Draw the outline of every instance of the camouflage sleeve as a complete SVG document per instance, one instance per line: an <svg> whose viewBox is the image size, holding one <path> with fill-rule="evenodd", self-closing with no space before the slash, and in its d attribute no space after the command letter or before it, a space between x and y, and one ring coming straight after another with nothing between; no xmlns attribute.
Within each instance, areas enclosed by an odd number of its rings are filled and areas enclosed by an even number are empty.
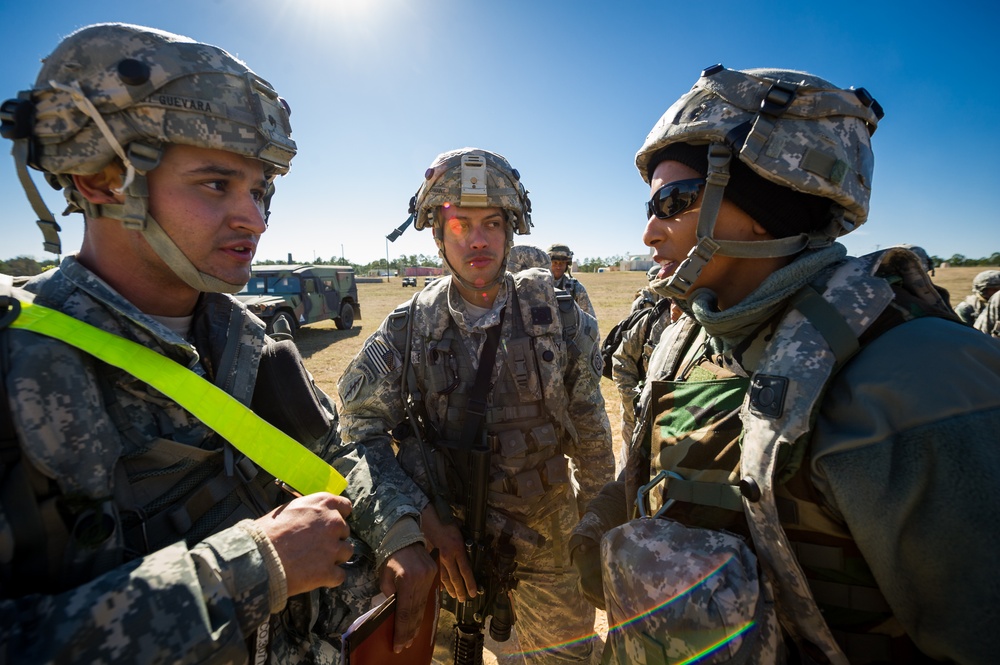
<svg viewBox="0 0 1000 665"><path fill-rule="evenodd" d="M1000 427L1000 347L971 329L928 317L897 326L868 345L836 376L828 391L812 439L814 482L852 534L890 607L919 648L932 658L950 662L995 662L996 650L992 639L985 639L1000 621L1000 578L995 561L1000 547L1000 503L993 498L1000 483L1000 448L995 444Z"/></svg>
<svg viewBox="0 0 1000 665"><path fill-rule="evenodd" d="M578 325L573 342L580 351L579 355L570 354L570 359L565 376L565 383L569 401L569 417L577 432L578 440L575 449L568 453L574 462L580 487L578 500L581 511L614 475L614 463L611 433L604 400L600 387L603 363L600 348L596 319L577 307Z"/></svg>
<svg viewBox="0 0 1000 665"><path fill-rule="evenodd" d="M596 316L597 316L586 289L578 280L574 285L573 293L574 299L583 311L595 318L596 323Z"/></svg>
<svg viewBox="0 0 1000 665"><path fill-rule="evenodd" d="M1000 291L992 296L976 320L974 327L978 330L994 337L1000 337Z"/></svg>
<svg viewBox="0 0 1000 665"><path fill-rule="evenodd" d="M98 577L85 584L56 596L30 595L0 603L0 651L7 662L119 662L142 663L169 662L247 662L246 640L270 616L268 578L262 556L250 532L238 524L203 541L189 550L182 541Z"/></svg>
<svg viewBox="0 0 1000 665"><path fill-rule="evenodd" d="M639 361L644 350L644 342L642 332L642 324L623 331L621 343L613 355L612 362L612 371L613 379L621 398L622 440L626 442L631 441L635 423L635 413L634 402L639 381Z"/></svg>
<svg viewBox="0 0 1000 665"><path fill-rule="evenodd" d="M350 497L356 505L351 517L352 527L376 550L391 527L402 517L417 517L428 502L427 497L404 471L396 459L388 432L406 418L400 386L402 367L402 347L389 332L389 318L365 343L361 351L349 364L338 383L339 399L344 408L339 415L339 432L343 447L355 464L348 474Z"/></svg>

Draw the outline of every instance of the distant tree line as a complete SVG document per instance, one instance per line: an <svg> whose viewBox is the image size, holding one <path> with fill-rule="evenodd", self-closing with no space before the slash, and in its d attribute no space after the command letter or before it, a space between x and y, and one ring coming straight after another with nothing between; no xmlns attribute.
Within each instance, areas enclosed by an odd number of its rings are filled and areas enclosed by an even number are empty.
<svg viewBox="0 0 1000 665"><path fill-rule="evenodd" d="M319 258L306 262L299 261L295 263L307 263L311 265L347 265L353 267L356 273L361 275L386 270L387 262L384 257L364 264L357 263L343 257L334 256L327 260ZM405 267L416 266L441 267L442 263L440 257L421 254L402 255L390 260L388 266L390 270L398 270L400 275ZM265 260L256 261L254 265L269 265L284 264L288 261Z"/></svg>
<svg viewBox="0 0 1000 665"><path fill-rule="evenodd" d="M1000 252L994 252L989 257L977 259L971 259L960 254L956 254L946 259L936 256L931 256L932 261L939 267L942 263L947 263L952 267L965 267L988 266L1000 266Z"/></svg>
<svg viewBox="0 0 1000 665"><path fill-rule="evenodd" d="M27 256L19 256L14 258L0 261L0 273L15 276L30 276L38 274L45 270L54 268L59 263L55 259L39 261ZM955 254L947 259L932 254L931 258L937 266L946 263L953 267L1000 266L1000 252L994 252L989 256L976 259L968 258L961 254ZM404 268L414 266L442 267L442 260L437 256L416 254L412 255L401 255L388 261L388 268L401 274ZM358 274L366 274L370 272L385 271L387 267L386 259L382 258L362 264L340 257L335 256L328 259L318 258L308 263L316 265L351 265ZM591 257L577 260L578 272L596 272L600 268L618 265L625 258L619 254L605 258ZM255 262L255 265L272 265L285 263L286 261L264 260Z"/></svg>
<svg viewBox="0 0 1000 665"><path fill-rule="evenodd" d="M0 260L0 273L12 276L31 276L39 274L46 270L54 268L58 265L58 261L54 259L40 262L30 257L24 256L19 256L14 258L6 260Z"/></svg>

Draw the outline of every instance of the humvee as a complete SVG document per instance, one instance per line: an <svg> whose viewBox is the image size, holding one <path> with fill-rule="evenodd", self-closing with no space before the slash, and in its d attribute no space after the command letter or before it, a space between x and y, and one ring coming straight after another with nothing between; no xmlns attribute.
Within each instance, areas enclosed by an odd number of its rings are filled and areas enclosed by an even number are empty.
<svg viewBox="0 0 1000 665"><path fill-rule="evenodd" d="M355 319L361 319L361 312L353 267L347 266L278 265L253 266L250 282L235 296L266 323L268 333L274 333L276 324L280 332L290 332L293 336L300 326L332 318L338 330L352 329Z"/></svg>

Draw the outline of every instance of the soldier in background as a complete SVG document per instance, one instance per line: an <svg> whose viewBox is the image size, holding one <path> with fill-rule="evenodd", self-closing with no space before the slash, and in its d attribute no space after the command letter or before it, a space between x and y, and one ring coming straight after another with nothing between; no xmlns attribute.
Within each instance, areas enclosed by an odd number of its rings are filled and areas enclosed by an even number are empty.
<svg viewBox="0 0 1000 665"><path fill-rule="evenodd" d="M974 327L978 330L987 334L995 338L1000 338L1000 290L997 290L991 297L976 319Z"/></svg>
<svg viewBox="0 0 1000 665"><path fill-rule="evenodd" d="M569 292L584 311L596 318L596 313L591 303L585 287L571 275L571 268L573 261L573 253L566 244L551 244L548 249L551 265L550 270L552 274L556 288Z"/></svg>
<svg viewBox="0 0 1000 665"><path fill-rule="evenodd" d="M380 537L403 516L416 514L391 496L374 497L374 485L410 482L404 474L377 476L359 448L340 456L332 402L314 386L292 344L269 341L262 323L230 295L246 284L259 238L266 229L266 204L274 178L287 172L297 147L291 138L287 105L264 80L222 49L155 29L103 23L73 33L45 60L34 88L3 104L3 136L13 139L16 165L52 252L60 253L57 227L25 170L29 162L64 192L71 211L84 213L85 229L81 251L17 290L0 281L4 310L46 307L163 355L225 391L340 468L352 484L347 498L321 492L296 499L278 489L274 478L167 395L57 338L18 328L0 330L0 531L4 544L0 567L0 651L7 662L61 662L338 663L340 634L358 608L379 590L375 576L360 568L356 587L343 566L353 552L347 518L390 559L407 563L408 579L400 582L388 564L381 589L426 597L435 570L414 520L411 541ZM397 622L397 640L411 641L419 623ZM289 393L301 400L284 408Z"/></svg>
<svg viewBox="0 0 1000 665"><path fill-rule="evenodd" d="M964 299L955 307L955 311L960 320L970 326L974 326L978 318L994 294L1000 291L1000 270L987 270L978 273L972 282L972 293Z"/></svg>
<svg viewBox="0 0 1000 665"><path fill-rule="evenodd" d="M344 441L390 452L395 443L400 465L415 478L423 491L407 497L421 513L421 525L430 545L439 549L442 583L450 596L463 602L475 598L478 588L459 527L449 521L452 511L467 524L476 517L466 513L468 497L477 490L488 493L488 512L492 538L510 538L516 549L516 588L512 594L518 644L537 663L589 662L593 644L575 639L592 632L595 614L578 592L578 576L569 559L568 534L579 517L579 510L614 473L609 425L599 384L602 367L595 320L564 293L556 291L549 271L531 268L512 274L506 270L513 235L530 233L530 204L519 174L500 154L468 147L439 155L425 172L425 180L411 201L410 214L416 229L429 229L451 274L434 282L388 317L346 369L338 385L343 409L340 428ZM488 488L473 476L466 461L471 449L485 439L490 451ZM442 614L435 662L450 662L452 655L445 648L455 622L451 613Z"/></svg>
<svg viewBox="0 0 1000 665"><path fill-rule="evenodd" d="M993 496L1000 477L1000 346L959 324L913 253L897 248L853 259L836 239L867 221L874 160L870 140L883 114L865 89L844 89L804 72L769 69L734 71L716 64L663 114L636 155L636 167L651 189L644 240L663 269L651 286L663 296L677 299L685 314L665 331L653 352L625 471L594 500L573 536L573 551L589 597L607 607L616 662L809 662L852 663L945 661L987 663L997 658L992 629L1000 619L997 603L1000 502Z"/></svg>

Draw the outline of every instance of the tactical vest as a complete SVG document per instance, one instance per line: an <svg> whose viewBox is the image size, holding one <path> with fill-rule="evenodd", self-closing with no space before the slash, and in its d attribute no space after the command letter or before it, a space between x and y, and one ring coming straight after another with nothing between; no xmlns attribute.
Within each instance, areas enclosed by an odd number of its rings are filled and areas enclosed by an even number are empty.
<svg viewBox="0 0 1000 665"><path fill-rule="evenodd" d="M689 345L692 340L690 325L670 331L672 357L667 360L667 376L678 379L653 383L648 410L653 415L646 468L659 484L648 491L646 508L691 526L733 531L751 537L760 563L775 584L777 613L784 628L807 656L839 662L872 662L913 662L921 657L893 615L845 524L830 517L809 478L809 436L823 392L833 376L862 346L895 325L927 314L954 319L949 307L938 296L919 262L901 250L889 250L840 263L797 294L784 314L756 335L767 341L761 364L749 379L703 359Z"/></svg>
<svg viewBox="0 0 1000 665"><path fill-rule="evenodd" d="M564 491L570 479L567 457L563 453L563 441L576 441L577 433L568 417L568 403L563 374L571 357L580 352L572 341L577 325L574 300L567 292L552 291L549 301L525 306L518 295L518 285L532 277L529 270L508 278L509 299L503 321L504 326L483 422L491 452L490 504L511 511L534 504L550 490ZM433 432L429 438L435 448L457 451L458 456L473 443L460 441L468 409L469 393L475 382L478 360L464 342L454 322L444 327L431 325L423 313L447 308L447 283L439 290L426 289L417 296L412 320L406 306L394 312L390 328L401 329L405 320L412 333L410 355L421 392L420 398ZM451 502L459 504L465 478L452 474L447 477Z"/></svg>
<svg viewBox="0 0 1000 665"><path fill-rule="evenodd" d="M60 489L67 484L42 474L22 452L6 398L0 404L0 506L9 524L3 525L5 547L0 552L0 582L5 597L18 597L27 593L56 593L75 587L124 563L183 539L191 545L246 518L259 517L276 504L278 491L271 478L217 435L175 405L169 417L163 409L164 397L127 373L79 352L80 371L99 388L107 415L120 434L121 453L108 477L105 496L69 496ZM229 313L230 328L216 331L193 331L207 348L219 383L230 394L247 403L253 395L263 331L235 309ZM6 383L10 331L0 329L0 386ZM241 336L254 341L241 349ZM158 431L160 436L148 437L149 431Z"/></svg>

